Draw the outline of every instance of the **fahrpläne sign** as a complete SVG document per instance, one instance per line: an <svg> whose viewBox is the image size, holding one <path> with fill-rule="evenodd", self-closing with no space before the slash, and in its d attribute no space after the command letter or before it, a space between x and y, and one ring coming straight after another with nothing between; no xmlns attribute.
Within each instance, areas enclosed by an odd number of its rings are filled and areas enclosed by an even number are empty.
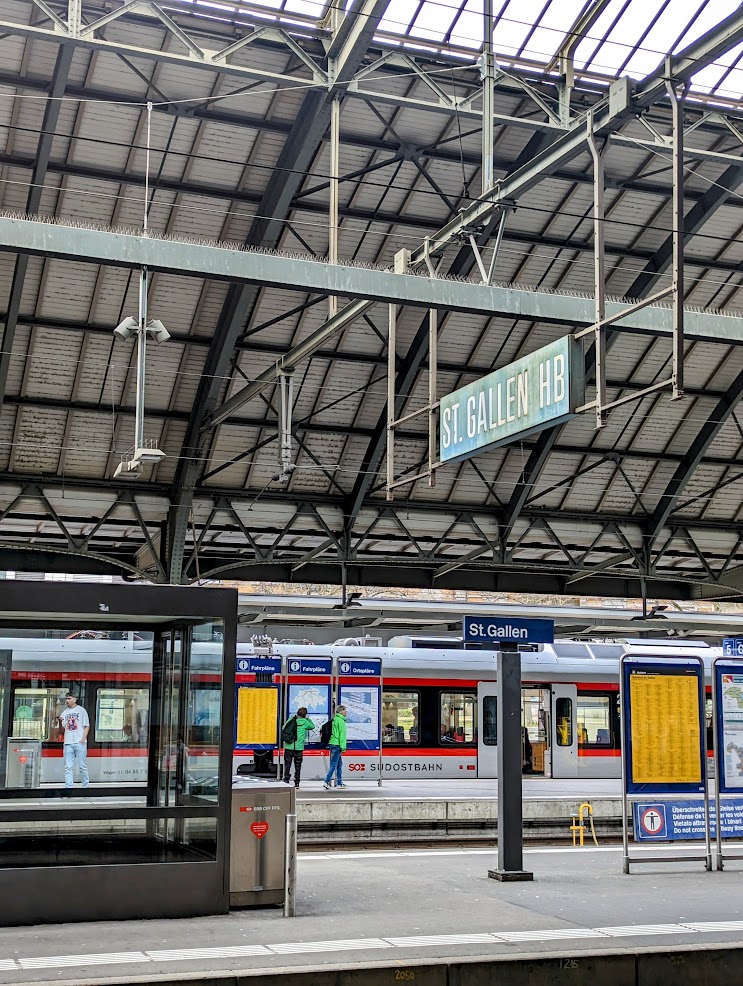
<svg viewBox="0 0 743 986"><path fill-rule="evenodd" d="M440 408L439 458L442 463L467 457L561 423L575 414L578 407L585 402L584 359L581 345L571 336L565 336L530 354L477 380L442 398Z"/></svg>

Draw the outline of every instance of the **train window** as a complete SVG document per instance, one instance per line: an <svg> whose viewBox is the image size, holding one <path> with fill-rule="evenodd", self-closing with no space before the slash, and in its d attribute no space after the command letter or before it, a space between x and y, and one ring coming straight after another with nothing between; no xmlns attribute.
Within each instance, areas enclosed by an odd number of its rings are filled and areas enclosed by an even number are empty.
<svg viewBox="0 0 743 986"><path fill-rule="evenodd" d="M459 743L476 743L476 697L475 693L455 692L441 692L440 697L440 744Z"/></svg>
<svg viewBox="0 0 743 986"><path fill-rule="evenodd" d="M582 694L577 697L577 718L579 742L580 747L612 747L611 708L612 699L609 695Z"/></svg>
<svg viewBox="0 0 743 986"><path fill-rule="evenodd" d="M219 744L221 713L221 691L217 688L200 687L191 689L190 699L189 743L191 747L201 745L214 746Z"/></svg>
<svg viewBox="0 0 743 986"><path fill-rule="evenodd" d="M556 733L558 746L571 746L573 742L572 707L572 699L565 697L556 698L555 707Z"/></svg>
<svg viewBox="0 0 743 986"><path fill-rule="evenodd" d="M63 738L58 726L58 717L65 708L64 697L68 689L67 685L50 688L15 688L13 694L12 736L47 741Z"/></svg>
<svg viewBox="0 0 743 986"><path fill-rule="evenodd" d="M383 691L382 737L384 745L400 745L419 744L419 714L420 694L416 691Z"/></svg>
<svg viewBox="0 0 743 986"><path fill-rule="evenodd" d="M94 738L97 743L110 743L143 746L147 746L148 732L149 688L98 688Z"/></svg>
<svg viewBox="0 0 743 986"><path fill-rule="evenodd" d="M495 696L486 696L483 696L483 711L482 740L484 745L489 746L497 746L497 700Z"/></svg>

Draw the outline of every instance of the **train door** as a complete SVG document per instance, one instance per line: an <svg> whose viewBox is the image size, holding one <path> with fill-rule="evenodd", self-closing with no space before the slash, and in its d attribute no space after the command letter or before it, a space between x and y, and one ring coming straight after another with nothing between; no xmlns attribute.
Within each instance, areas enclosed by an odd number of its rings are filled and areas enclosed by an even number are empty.
<svg viewBox="0 0 743 986"><path fill-rule="evenodd" d="M478 685L478 707L477 721L479 725L478 731L477 770L477 776L481 778L495 778L497 774L497 738L496 681L480 681Z"/></svg>
<svg viewBox="0 0 743 986"><path fill-rule="evenodd" d="M7 741L10 734L11 671L12 655L12 650L1 650L0 655L0 788L5 786L7 747Z"/></svg>
<svg viewBox="0 0 743 986"><path fill-rule="evenodd" d="M552 684L551 689L550 739L551 767L552 778L571 778L579 776L578 765L578 740L576 716L577 712L577 692L575 684Z"/></svg>

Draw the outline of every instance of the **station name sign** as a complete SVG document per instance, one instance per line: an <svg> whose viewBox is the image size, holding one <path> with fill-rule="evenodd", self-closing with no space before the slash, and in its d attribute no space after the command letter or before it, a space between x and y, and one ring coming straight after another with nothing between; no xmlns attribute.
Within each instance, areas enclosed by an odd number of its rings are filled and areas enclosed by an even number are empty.
<svg viewBox="0 0 743 986"><path fill-rule="evenodd" d="M510 643L552 643L554 639L554 624L552 620L508 618L494 618L474 616L464 616L463 621L463 635L465 642Z"/></svg>
<svg viewBox="0 0 743 986"><path fill-rule="evenodd" d="M584 359L581 346L572 336L566 336L477 380L442 398L440 405L440 428L439 457L441 462L466 458L483 451L561 423L571 417L585 400Z"/></svg>

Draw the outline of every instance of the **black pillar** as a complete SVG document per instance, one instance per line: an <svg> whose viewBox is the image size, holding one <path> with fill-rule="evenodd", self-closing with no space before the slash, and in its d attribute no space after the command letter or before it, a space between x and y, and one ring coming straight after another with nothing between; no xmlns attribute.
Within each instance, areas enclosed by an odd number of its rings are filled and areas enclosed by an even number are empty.
<svg viewBox="0 0 743 986"><path fill-rule="evenodd" d="M498 869L488 871L489 877L502 881L533 880L533 874L523 870L522 795L522 740L521 717L521 660L517 645L503 643L497 655L497 680L496 684L497 718L498 814Z"/></svg>

